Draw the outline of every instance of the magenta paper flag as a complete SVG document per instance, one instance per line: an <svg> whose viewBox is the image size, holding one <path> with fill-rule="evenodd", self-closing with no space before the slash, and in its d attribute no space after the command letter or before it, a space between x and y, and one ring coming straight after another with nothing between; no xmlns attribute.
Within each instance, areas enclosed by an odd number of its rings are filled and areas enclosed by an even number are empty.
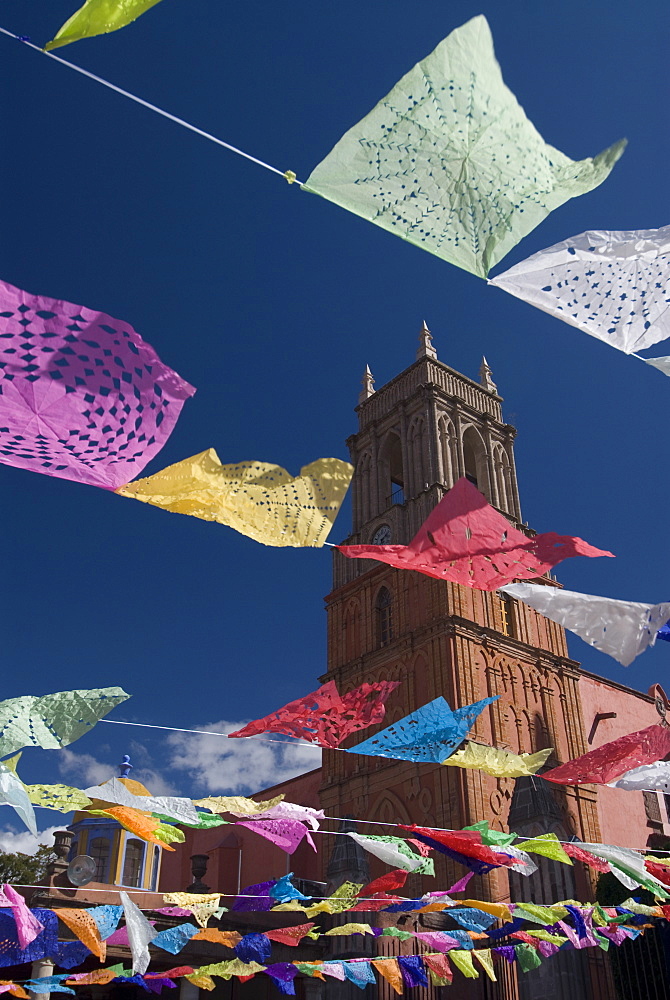
<svg viewBox="0 0 670 1000"><path fill-rule="evenodd" d="M137 476L164 445L174 426L184 403L196 390L160 360L153 348L144 342L129 324L83 306L28 293L0 281L0 463L113 490Z"/></svg>
<svg viewBox="0 0 670 1000"><path fill-rule="evenodd" d="M415 570L435 578L491 592L514 580L540 577L561 560L574 556L613 556L611 552L597 549L577 537L560 535L550 532L530 538L515 528L507 519L488 504L484 496L465 478L461 478L433 510L409 545L341 545L336 547L347 557L379 560L397 568Z"/></svg>
<svg viewBox="0 0 670 1000"><path fill-rule="evenodd" d="M25 949L44 930L44 926L34 915L28 907L25 898L20 894L9 884L2 884L2 898L0 898L0 906L11 906L15 921L20 948Z"/></svg>
<svg viewBox="0 0 670 1000"><path fill-rule="evenodd" d="M238 731L228 734L228 738L240 738L270 732L284 734L307 740L321 746L335 748L348 736L357 731L382 721L385 714L385 702L390 694L401 683L385 681L364 684L350 692L340 695L334 682L329 681L314 692L290 703L261 719L252 721Z"/></svg>
<svg viewBox="0 0 670 1000"><path fill-rule="evenodd" d="M289 802L281 802L262 813L239 821L236 825L244 826L271 841L289 854L293 854L305 836L312 849L317 850L309 830L319 830L320 820L324 819L324 812ZM231 815L242 815L233 811Z"/></svg>

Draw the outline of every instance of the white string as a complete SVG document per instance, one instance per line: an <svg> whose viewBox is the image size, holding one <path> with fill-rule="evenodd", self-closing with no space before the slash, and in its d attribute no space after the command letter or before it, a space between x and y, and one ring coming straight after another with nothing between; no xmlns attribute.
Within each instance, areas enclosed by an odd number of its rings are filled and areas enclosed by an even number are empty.
<svg viewBox="0 0 670 1000"><path fill-rule="evenodd" d="M101 719L100 722L188 733L199 735L210 735L222 737L227 737L226 733L170 727L108 719ZM296 741L282 740L276 740L261 736L249 735L240 739L257 739L265 742L276 743L289 746L302 746L317 749L339 750L345 752L349 752L344 747L324 748L317 744ZM326 816L325 819L333 821L382 826L396 828L399 824L374 820L362 819L355 819L351 817L344 817ZM461 832L448 828L431 827L431 829L441 832ZM649 851L648 846L638 848L625 848L643 853ZM536 837L517 835L517 840L532 840ZM670 850L654 850L654 854L670 854ZM580 845L575 841L559 841L557 843ZM335 833L338 831L328 831L321 830L312 832ZM251 820L254 816L249 816L246 820ZM658 791L656 788L649 791Z"/></svg>
<svg viewBox="0 0 670 1000"><path fill-rule="evenodd" d="M282 171L182 119L135 95L83 68L49 52L0 26L0 32L5 35L21 42L35 51L83 75L146 108L218 145L243 157L288 180L287 172ZM296 180L299 185L303 183Z"/></svg>
<svg viewBox="0 0 670 1000"><path fill-rule="evenodd" d="M100 722L124 725L186 733L198 735L212 735L227 738L229 734L219 732L179 728L132 722L108 719L101 719ZM276 743L289 746L297 746L308 747L319 750L323 749L322 745L294 740L279 740L253 735L249 735L242 737L235 737L235 739L258 739L265 742ZM329 749L345 750L345 748L338 747Z"/></svg>

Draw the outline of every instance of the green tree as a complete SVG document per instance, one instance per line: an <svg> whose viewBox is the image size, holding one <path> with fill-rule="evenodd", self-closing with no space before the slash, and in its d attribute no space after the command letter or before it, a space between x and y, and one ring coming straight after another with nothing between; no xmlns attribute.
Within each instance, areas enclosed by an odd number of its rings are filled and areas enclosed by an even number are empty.
<svg viewBox="0 0 670 1000"><path fill-rule="evenodd" d="M21 885L35 885L42 881L46 873L48 865L55 857L52 847L43 846L39 847L35 855L28 855L21 853L0 853L0 883L7 883Z"/></svg>

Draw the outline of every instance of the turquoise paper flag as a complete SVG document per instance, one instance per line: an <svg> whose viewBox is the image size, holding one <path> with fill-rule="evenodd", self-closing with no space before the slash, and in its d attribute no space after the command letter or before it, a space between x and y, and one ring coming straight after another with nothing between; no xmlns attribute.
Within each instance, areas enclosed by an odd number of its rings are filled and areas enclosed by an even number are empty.
<svg viewBox="0 0 670 1000"><path fill-rule="evenodd" d="M624 150L625 139L595 157L576 162L545 142L503 81L488 23L479 15L451 33L429 56L415 66L363 120L348 131L309 177L303 189L318 194L442 258L481 277L556 208L575 196L588 192L603 182Z"/></svg>

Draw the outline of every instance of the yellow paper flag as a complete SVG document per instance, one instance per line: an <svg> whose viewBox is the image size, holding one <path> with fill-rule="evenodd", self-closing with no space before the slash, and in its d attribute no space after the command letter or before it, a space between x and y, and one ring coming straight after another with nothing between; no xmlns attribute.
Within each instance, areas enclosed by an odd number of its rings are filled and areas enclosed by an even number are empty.
<svg viewBox="0 0 670 1000"><path fill-rule="evenodd" d="M552 747L533 754L515 754L505 750L469 742L463 749L454 754L442 763L446 766L456 766L479 770L496 777L517 777L535 774L548 758L554 749Z"/></svg>
<svg viewBox="0 0 670 1000"><path fill-rule="evenodd" d="M115 31L129 24L161 0L86 0L83 6L76 11L61 27L54 38L44 46L47 51L85 38Z"/></svg>
<svg viewBox="0 0 670 1000"><path fill-rule="evenodd" d="M295 478L280 466L252 461L223 466L213 448L197 455L170 466L150 477L137 480L117 490L118 494L158 506L170 511L224 524L261 543L273 546L320 547L326 540L351 480L353 468L350 464L334 458L322 458L304 467Z"/></svg>

